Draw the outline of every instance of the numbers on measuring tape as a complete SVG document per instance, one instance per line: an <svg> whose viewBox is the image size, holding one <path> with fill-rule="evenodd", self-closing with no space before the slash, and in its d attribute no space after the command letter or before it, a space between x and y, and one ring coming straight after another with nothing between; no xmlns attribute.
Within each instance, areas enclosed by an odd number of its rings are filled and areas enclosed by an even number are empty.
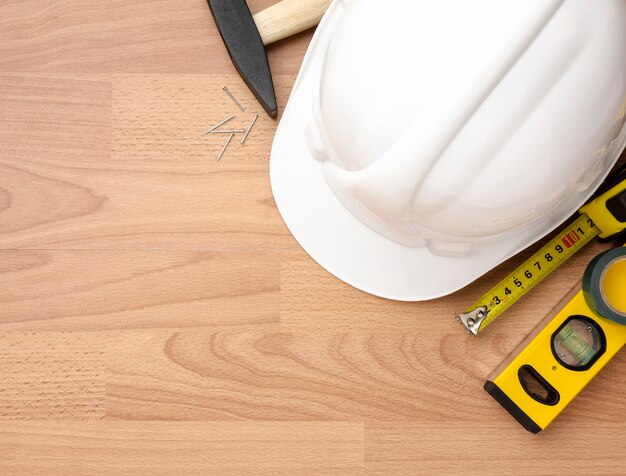
<svg viewBox="0 0 626 476"><path fill-rule="evenodd" d="M465 314L475 312L478 308L486 307L488 311L476 333L481 331L501 314L563 263L579 249L600 233L592 219L585 215L581 215L576 221L545 245L497 285L476 302Z"/></svg>
<svg viewBox="0 0 626 476"><path fill-rule="evenodd" d="M579 240L580 242L580 235L575 231L577 230L573 230L562 239L562 241L568 249L573 247Z"/></svg>
<svg viewBox="0 0 626 476"><path fill-rule="evenodd" d="M525 266L520 268L496 289L497 293L487 302L488 308L493 309L501 305L508 306L510 300L516 300L521 293L525 293L553 269L569 257L572 251L583 243L589 231L593 229L594 223L590 219L585 222L579 223L560 236L555 239L530 259ZM592 227L586 230L585 223Z"/></svg>

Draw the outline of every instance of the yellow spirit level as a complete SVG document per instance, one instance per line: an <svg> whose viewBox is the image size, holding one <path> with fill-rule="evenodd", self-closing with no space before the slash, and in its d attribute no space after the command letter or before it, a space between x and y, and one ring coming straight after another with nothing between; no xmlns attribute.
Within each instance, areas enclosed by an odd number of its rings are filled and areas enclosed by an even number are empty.
<svg viewBox="0 0 626 476"><path fill-rule="evenodd" d="M484 388L528 430L534 433L544 430L626 343L626 248L622 247L603 253L594 259L585 271L581 290L575 290L536 329L489 378Z"/></svg>
<svg viewBox="0 0 626 476"><path fill-rule="evenodd" d="M463 325L468 333L475 335L479 333L550 274L593 239L598 236L602 239L613 237L623 232L626 228L626 171L622 171L601 190L596 198L581 208L579 217L497 285L479 299L463 313L456 316L457 320Z"/></svg>

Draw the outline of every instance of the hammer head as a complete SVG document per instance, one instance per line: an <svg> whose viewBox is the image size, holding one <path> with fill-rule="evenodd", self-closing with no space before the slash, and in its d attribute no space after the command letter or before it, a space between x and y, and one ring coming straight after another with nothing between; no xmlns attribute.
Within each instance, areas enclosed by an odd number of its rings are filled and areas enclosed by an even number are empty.
<svg viewBox="0 0 626 476"><path fill-rule="evenodd" d="M235 67L243 79L270 117L276 118L278 110L274 87L270 67L264 45L252 15L245 0L207 0L209 6L220 34L223 40Z"/></svg>

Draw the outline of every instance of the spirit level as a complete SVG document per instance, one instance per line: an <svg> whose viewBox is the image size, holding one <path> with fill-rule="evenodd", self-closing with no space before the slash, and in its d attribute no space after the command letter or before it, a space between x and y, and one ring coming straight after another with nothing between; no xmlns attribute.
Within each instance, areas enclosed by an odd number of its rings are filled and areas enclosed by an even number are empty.
<svg viewBox="0 0 626 476"><path fill-rule="evenodd" d="M470 334L476 335L483 330L498 317L595 237L606 239L616 235L626 230L626 173L622 172L617 176L617 184L611 184L605 192L580 209L580 215L577 219L497 285L484 295L463 313L457 316L457 320L463 325Z"/></svg>
<svg viewBox="0 0 626 476"><path fill-rule="evenodd" d="M528 430L534 433L544 430L573 399L615 355L626 343L626 248L622 247L601 254L590 263L583 277L582 290L576 290L567 297L564 304L558 306L493 374L483 387Z"/></svg>

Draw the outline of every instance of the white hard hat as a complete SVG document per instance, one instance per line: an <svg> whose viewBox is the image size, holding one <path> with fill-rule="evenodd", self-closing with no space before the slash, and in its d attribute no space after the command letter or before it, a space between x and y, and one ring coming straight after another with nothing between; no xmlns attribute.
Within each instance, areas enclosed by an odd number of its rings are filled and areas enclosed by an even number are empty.
<svg viewBox="0 0 626 476"><path fill-rule="evenodd" d="M626 0L335 0L316 32L275 137L270 164L271 180L276 203L289 229L306 251L329 272L359 289L383 297L408 301L436 298L458 290L553 230L571 215L592 195L611 169L626 145Z"/></svg>

